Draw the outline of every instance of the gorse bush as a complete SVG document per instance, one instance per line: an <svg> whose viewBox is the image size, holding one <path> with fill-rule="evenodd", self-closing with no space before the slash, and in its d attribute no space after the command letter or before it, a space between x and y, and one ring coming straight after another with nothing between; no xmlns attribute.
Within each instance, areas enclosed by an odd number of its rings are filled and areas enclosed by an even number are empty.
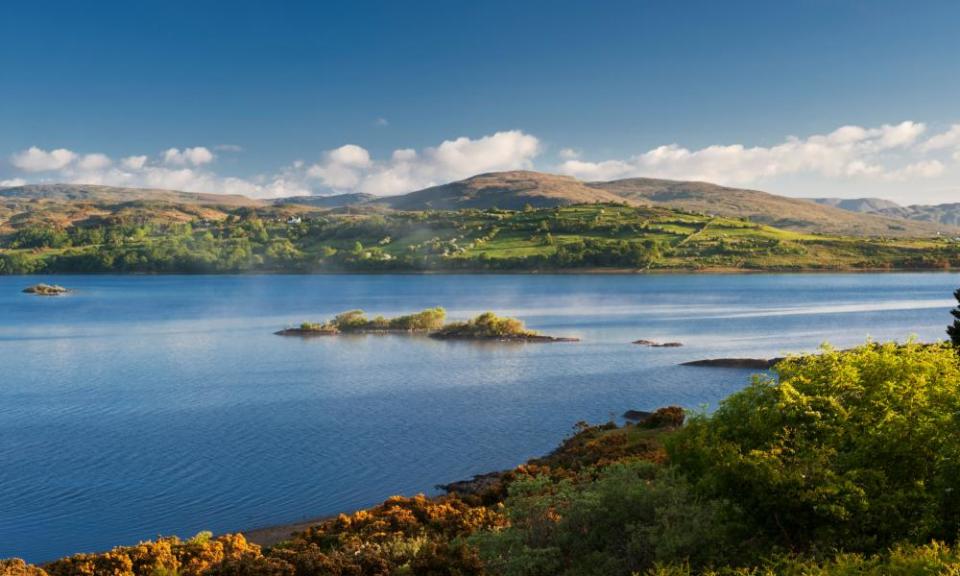
<svg viewBox="0 0 960 576"><path fill-rule="evenodd" d="M595 479L589 470L579 477L556 483L544 476L520 480L511 485L505 508L509 525L503 529L478 533L467 541L478 547L488 571L506 576L565 575L626 575L653 567L656 562L683 559L699 567L734 555L739 525L734 511L721 502L699 498L684 479L670 469L648 462L636 461L608 466Z"/></svg>
<svg viewBox="0 0 960 576"><path fill-rule="evenodd" d="M765 536L790 549L874 551L900 541L922 543L934 538L952 540L957 537L960 517L960 365L956 353L947 345L871 344L846 352L824 349L821 354L787 359L776 367L778 378L758 377L749 387L725 400L713 415L696 417L667 443L671 462L693 479L704 494L738 503Z"/></svg>

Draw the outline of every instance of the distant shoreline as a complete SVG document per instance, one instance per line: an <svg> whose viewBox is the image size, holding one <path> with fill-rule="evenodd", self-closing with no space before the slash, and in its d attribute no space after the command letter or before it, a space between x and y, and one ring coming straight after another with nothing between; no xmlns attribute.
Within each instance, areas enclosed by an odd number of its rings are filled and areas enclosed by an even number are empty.
<svg viewBox="0 0 960 576"><path fill-rule="evenodd" d="M259 276L463 276L483 275L524 276L577 276L608 276L707 275L821 274L891 274L920 273L941 274L960 273L960 268L849 268L751 269L718 267L693 270L684 268L667 269L585 268L525 270L427 270L311 271L307 272L289 271L205 272L194 273L188 272L152 273L142 272L59 272L20 274L0 274L0 278L73 277L106 277L110 276L133 277L214 276L218 277Z"/></svg>

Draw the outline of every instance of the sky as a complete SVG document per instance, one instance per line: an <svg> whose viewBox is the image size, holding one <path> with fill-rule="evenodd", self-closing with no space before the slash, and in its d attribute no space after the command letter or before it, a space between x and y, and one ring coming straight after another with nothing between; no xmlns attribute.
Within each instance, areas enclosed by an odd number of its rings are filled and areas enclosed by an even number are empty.
<svg viewBox="0 0 960 576"><path fill-rule="evenodd" d="M882 197L905 204L960 202L960 3L953 1L816 0L776 1L459 1L455 0L302 2L178 0L29 1L5 3L0 27L0 187L49 181L165 188L270 197L347 192L397 194L494 170L533 169L598 180L643 176L701 180L795 196Z"/></svg>

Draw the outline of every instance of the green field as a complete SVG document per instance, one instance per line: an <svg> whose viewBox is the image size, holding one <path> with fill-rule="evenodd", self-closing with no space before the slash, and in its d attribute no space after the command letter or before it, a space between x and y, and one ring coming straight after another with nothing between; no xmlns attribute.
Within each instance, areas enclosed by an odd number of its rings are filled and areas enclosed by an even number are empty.
<svg viewBox="0 0 960 576"><path fill-rule="evenodd" d="M218 220L168 221L161 218L118 218L92 225L72 224L61 226L33 224L13 229L0 238L0 273L86 273L117 272L163 273L413 271L522 271L597 270L625 271L714 270L811 270L944 269L960 265L960 243L948 238L897 238L829 236L788 231L741 220L653 207L632 207L616 204L590 204L545 209L362 213L355 214L316 210L303 213L298 222L274 209L241 208Z"/></svg>

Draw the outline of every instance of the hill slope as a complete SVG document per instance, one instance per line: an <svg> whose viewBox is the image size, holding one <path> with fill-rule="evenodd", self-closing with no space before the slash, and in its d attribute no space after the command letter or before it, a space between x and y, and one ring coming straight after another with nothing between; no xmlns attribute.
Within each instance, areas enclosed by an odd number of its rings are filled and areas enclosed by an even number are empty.
<svg viewBox="0 0 960 576"><path fill-rule="evenodd" d="M759 191L725 187L707 183L644 178L633 178L607 182L583 182L571 177L527 171L512 171L477 175L467 179L391 197L379 197L362 193L284 198L273 201L258 200L236 195L202 194L173 191L70 184L42 184L0 189L0 232L31 223L63 226L78 223L95 223L107 217L139 221L188 221L194 219L220 219L234 211L254 208L261 212L353 209L418 211L498 208L520 210L528 205L537 208L596 203L617 203L638 206L655 206L718 216L742 218L796 232L860 236L932 237L938 234L960 235L960 205L902 207L885 201L821 199L814 201L784 197Z"/></svg>
<svg viewBox="0 0 960 576"><path fill-rule="evenodd" d="M856 212L867 212L889 217L893 217L954 227L960 226L960 203L951 203L935 205L917 205L903 206L889 201L869 198L861 198L859 199L847 199L831 204L844 209ZM815 201L824 203L837 201L839 199L816 199Z"/></svg>
<svg viewBox="0 0 960 576"><path fill-rule="evenodd" d="M813 198L812 201L822 205L830 206L854 212L871 213L878 213L882 214L886 211L893 210L889 215L894 214L896 210L901 209L903 207L892 201L879 198L857 198L853 199L839 198Z"/></svg>
<svg viewBox="0 0 960 576"><path fill-rule="evenodd" d="M290 205L290 204L323 208L341 208L366 204L374 201L379 198L373 194L361 193L346 193L342 194L287 197L279 199L273 202L277 205Z"/></svg>
<svg viewBox="0 0 960 576"><path fill-rule="evenodd" d="M662 206L689 211L750 219L752 221L799 232L870 236L932 236L941 231L951 231L951 227L900 219L896 217L858 213L802 199L779 196L755 190L730 188L708 183L644 178L632 178L607 182L589 182L588 186L604 190L637 203Z"/></svg>
<svg viewBox="0 0 960 576"><path fill-rule="evenodd" d="M31 225L66 227L73 225L94 225L121 220L135 222L187 222L198 219L220 220L233 210L267 206L267 203L242 196L204 193L190 193L166 190L126 188L92 185L58 184L36 184L0 189L0 233Z"/></svg>
<svg viewBox="0 0 960 576"><path fill-rule="evenodd" d="M0 188L0 198L26 200L44 200L54 202L85 202L105 204L138 201L151 201L212 206L228 206L232 207L265 205L264 202L239 195L183 192L170 190L116 187L96 185L70 184L33 184L8 188Z"/></svg>
<svg viewBox="0 0 960 576"><path fill-rule="evenodd" d="M528 171L510 171L483 174L459 181L424 189L400 196L391 197L378 201L398 210L454 210L468 208L497 208L519 210L528 205L539 208L599 202L632 203L612 193L590 186L572 177Z"/></svg>

